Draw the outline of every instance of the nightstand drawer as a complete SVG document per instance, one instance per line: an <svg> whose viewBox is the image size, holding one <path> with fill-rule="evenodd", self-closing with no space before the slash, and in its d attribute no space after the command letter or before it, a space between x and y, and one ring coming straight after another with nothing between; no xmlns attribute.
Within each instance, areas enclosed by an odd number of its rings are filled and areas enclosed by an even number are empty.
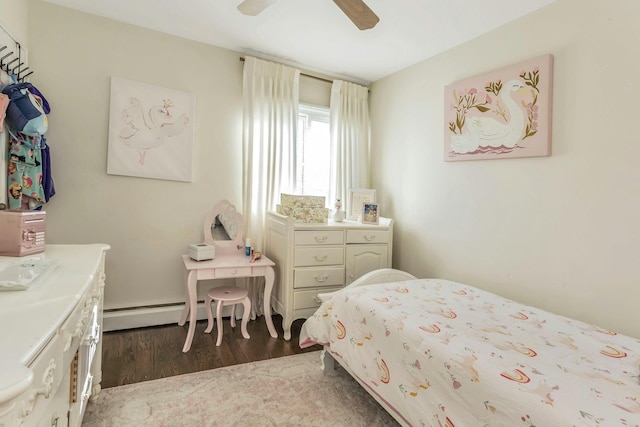
<svg viewBox="0 0 640 427"><path fill-rule="evenodd" d="M379 243L388 243L390 238L390 231L370 230L347 230L347 244L354 244Z"/></svg>
<svg viewBox="0 0 640 427"><path fill-rule="evenodd" d="M317 247L296 247L294 255L294 267L304 266L336 265L344 265L344 246L337 247L319 246Z"/></svg>
<svg viewBox="0 0 640 427"><path fill-rule="evenodd" d="M344 243L344 232L341 230L305 230L303 231L295 231L294 236L294 245L339 245Z"/></svg>
<svg viewBox="0 0 640 427"><path fill-rule="evenodd" d="M323 293L332 292L342 289L342 287L335 287L331 288L313 289L308 290L298 291L294 292L294 310L303 309L311 309L319 307L321 305L321 301L317 294Z"/></svg>
<svg viewBox="0 0 640 427"><path fill-rule="evenodd" d="M343 267L329 267L325 268L302 268L294 270L294 289L314 287L342 286L345 282L345 271Z"/></svg>

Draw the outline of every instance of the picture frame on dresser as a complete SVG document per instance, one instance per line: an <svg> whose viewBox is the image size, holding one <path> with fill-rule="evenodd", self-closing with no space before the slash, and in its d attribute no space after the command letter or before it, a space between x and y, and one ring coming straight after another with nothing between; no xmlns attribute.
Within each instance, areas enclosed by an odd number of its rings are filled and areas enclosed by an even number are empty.
<svg viewBox="0 0 640 427"><path fill-rule="evenodd" d="M367 202L374 203L376 202L376 189L353 188L349 189L348 200L347 220L357 221L362 214L363 203Z"/></svg>
<svg viewBox="0 0 640 427"><path fill-rule="evenodd" d="M376 225L379 223L379 219L380 213L379 204L375 203L365 202L362 205L361 216L363 224L371 224Z"/></svg>

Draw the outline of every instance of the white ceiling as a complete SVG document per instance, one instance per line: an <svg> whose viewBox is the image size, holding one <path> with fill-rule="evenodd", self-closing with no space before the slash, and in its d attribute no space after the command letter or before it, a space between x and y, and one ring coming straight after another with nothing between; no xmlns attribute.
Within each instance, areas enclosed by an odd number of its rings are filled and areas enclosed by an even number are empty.
<svg viewBox="0 0 640 427"><path fill-rule="evenodd" d="M549 4L556 0L364 0L380 18L380 22L372 30L360 31L331 0L278 0L256 17L241 15L236 8L241 0L43 0L48 2L193 40L294 65L307 70L352 80L367 84L442 52Z"/></svg>

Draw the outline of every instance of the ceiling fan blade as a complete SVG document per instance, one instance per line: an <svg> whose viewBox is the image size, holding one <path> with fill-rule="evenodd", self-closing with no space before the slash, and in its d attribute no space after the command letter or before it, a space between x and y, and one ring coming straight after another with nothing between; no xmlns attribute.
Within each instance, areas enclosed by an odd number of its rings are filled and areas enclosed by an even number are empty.
<svg viewBox="0 0 640 427"><path fill-rule="evenodd" d="M251 16L255 16L262 12L265 9L275 2L277 0L245 0L236 7L242 14Z"/></svg>
<svg viewBox="0 0 640 427"><path fill-rule="evenodd" d="M354 24L361 30L372 29L379 21L379 17L361 0L333 0Z"/></svg>

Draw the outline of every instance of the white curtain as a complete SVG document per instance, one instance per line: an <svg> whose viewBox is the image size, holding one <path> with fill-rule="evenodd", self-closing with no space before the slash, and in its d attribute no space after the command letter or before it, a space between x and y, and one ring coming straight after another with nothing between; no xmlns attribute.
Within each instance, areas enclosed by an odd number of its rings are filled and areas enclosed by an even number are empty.
<svg viewBox="0 0 640 427"><path fill-rule="evenodd" d="M370 184L369 166L370 130L370 124L368 102L368 88L356 84L339 80L335 80L332 86L330 102L331 171L330 199L332 203L336 198L340 198L344 207L347 203L348 189L353 188L369 188Z"/></svg>
<svg viewBox="0 0 640 427"><path fill-rule="evenodd" d="M243 78L243 213L245 220L245 236L251 239L252 246L257 250L263 251L266 210L275 210L281 192L294 192L296 179L295 152L297 130L299 95L299 70L279 64L250 57L245 58ZM257 286L250 286L253 311L259 315L262 311L262 290Z"/></svg>
<svg viewBox="0 0 640 427"><path fill-rule="evenodd" d="M294 191L296 175L295 162L296 156L295 149L298 115L299 79L300 71L283 65L254 58L247 57L244 64L243 83L243 211L246 223L246 236L250 238L253 246L258 250L263 250L263 235L266 211L275 209L281 192Z"/></svg>

